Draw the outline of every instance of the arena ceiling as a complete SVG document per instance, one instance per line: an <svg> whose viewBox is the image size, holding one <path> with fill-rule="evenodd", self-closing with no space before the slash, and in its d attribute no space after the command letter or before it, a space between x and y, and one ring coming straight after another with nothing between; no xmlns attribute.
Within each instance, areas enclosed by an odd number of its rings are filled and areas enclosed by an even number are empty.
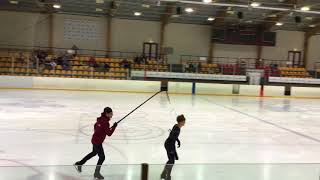
<svg viewBox="0 0 320 180"><path fill-rule="evenodd" d="M31 12L40 12L44 13L49 12L84 15L95 16L112 16L117 18L130 19L134 19L150 21L160 21L164 19L170 22L207 25L222 26L235 26L239 25L252 26L265 26L269 28L276 29L292 30L307 31L320 25L320 0L215 0L207 3L202 0L0 0L0 10L5 10ZM54 3L62 6L60 8L53 8ZM186 8L192 8L193 12L186 12ZM302 7L309 7L311 10L301 10ZM260 6L252 7L253 3L256 3ZM213 18L213 22L208 20L209 17ZM276 22L280 22L284 25L279 24L275 25Z"/></svg>

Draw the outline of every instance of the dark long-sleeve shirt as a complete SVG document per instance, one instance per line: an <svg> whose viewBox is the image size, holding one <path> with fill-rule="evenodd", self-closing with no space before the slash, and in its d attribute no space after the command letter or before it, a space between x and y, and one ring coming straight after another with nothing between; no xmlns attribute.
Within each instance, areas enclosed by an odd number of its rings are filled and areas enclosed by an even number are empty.
<svg viewBox="0 0 320 180"><path fill-rule="evenodd" d="M175 146L175 142L177 141L179 145L180 143L179 137L178 139L180 133L180 129L177 124L175 125L174 125L171 131L169 136L166 141L167 144L173 146L171 145Z"/></svg>

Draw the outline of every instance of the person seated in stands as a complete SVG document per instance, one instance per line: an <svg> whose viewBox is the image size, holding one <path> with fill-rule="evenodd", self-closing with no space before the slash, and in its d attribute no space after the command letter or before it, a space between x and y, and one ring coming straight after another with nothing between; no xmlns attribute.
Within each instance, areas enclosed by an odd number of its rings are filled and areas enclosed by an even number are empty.
<svg viewBox="0 0 320 180"><path fill-rule="evenodd" d="M56 59L57 65L61 65L62 66L63 65L63 61L62 56L58 56Z"/></svg>
<svg viewBox="0 0 320 180"><path fill-rule="evenodd" d="M50 63L49 63L51 70L54 70L57 65L55 61L52 59Z"/></svg>
<svg viewBox="0 0 320 180"><path fill-rule="evenodd" d="M88 63L89 66L92 67L96 68L99 67L99 66L94 57L91 56Z"/></svg>
<svg viewBox="0 0 320 180"><path fill-rule="evenodd" d="M130 67L130 62L126 59L125 59L121 61L121 67L127 69Z"/></svg>
<svg viewBox="0 0 320 180"><path fill-rule="evenodd" d="M64 54L62 57L62 66L63 70L69 70L70 69L70 65L69 58L67 55L68 54Z"/></svg>
<svg viewBox="0 0 320 180"><path fill-rule="evenodd" d="M39 60L39 64L44 64L47 56L49 55L44 51L39 50L37 54L37 56Z"/></svg>
<svg viewBox="0 0 320 180"><path fill-rule="evenodd" d="M192 63L188 64L188 66L187 71L190 72L195 73L196 71L196 69Z"/></svg>
<svg viewBox="0 0 320 180"><path fill-rule="evenodd" d="M22 52L20 52L19 55L20 56L16 58L16 61L19 62L24 63L25 59L25 57L24 57Z"/></svg>
<svg viewBox="0 0 320 180"><path fill-rule="evenodd" d="M141 58L141 62L145 64L148 64L148 58L146 56L142 55Z"/></svg>
<svg viewBox="0 0 320 180"><path fill-rule="evenodd" d="M202 69L201 63L199 62L197 67L198 69L198 71L196 72L200 73L201 71L201 67Z"/></svg>
<svg viewBox="0 0 320 180"><path fill-rule="evenodd" d="M104 70L105 72L109 72L110 68L109 64L107 63L105 63L104 66Z"/></svg>
<svg viewBox="0 0 320 180"><path fill-rule="evenodd" d="M134 59L134 63L137 64L141 64L141 60L139 56L136 56Z"/></svg>

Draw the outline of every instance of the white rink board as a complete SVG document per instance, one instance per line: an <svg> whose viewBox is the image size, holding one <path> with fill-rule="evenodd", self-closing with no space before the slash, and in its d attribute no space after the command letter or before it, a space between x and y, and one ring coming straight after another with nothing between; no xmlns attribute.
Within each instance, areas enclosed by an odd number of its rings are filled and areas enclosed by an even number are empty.
<svg viewBox="0 0 320 180"><path fill-rule="evenodd" d="M0 76L0 88L23 88L46 89L54 89L77 90L90 90L113 91L138 92L145 92L147 93L152 92L156 92L160 90L160 82L154 81L143 81L121 80L113 80L91 79L67 78L42 77L32 77L10 76Z"/></svg>
<svg viewBox="0 0 320 180"><path fill-rule="evenodd" d="M232 95L232 89L233 85L231 84L220 84L202 83L196 83L196 94L210 94L215 95L213 94L224 95Z"/></svg>
<svg viewBox="0 0 320 180"><path fill-rule="evenodd" d="M192 83L188 82L168 82L168 92L171 93L186 93L191 94L192 92Z"/></svg>
<svg viewBox="0 0 320 180"><path fill-rule="evenodd" d="M310 87L307 88L303 87L292 87L291 92L291 96L296 97L320 97L320 88L316 88Z"/></svg>
<svg viewBox="0 0 320 180"><path fill-rule="evenodd" d="M285 90L284 86L264 86L264 96L284 96L284 88Z"/></svg>
<svg viewBox="0 0 320 180"><path fill-rule="evenodd" d="M239 94L242 95L255 96L259 96L260 94L260 86L258 85L240 85L240 90Z"/></svg>

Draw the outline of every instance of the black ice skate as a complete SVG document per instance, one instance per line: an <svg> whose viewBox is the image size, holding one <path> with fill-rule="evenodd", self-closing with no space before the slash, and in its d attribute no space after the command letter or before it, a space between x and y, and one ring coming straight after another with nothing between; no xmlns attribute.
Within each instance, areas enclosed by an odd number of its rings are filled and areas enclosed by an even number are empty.
<svg viewBox="0 0 320 180"><path fill-rule="evenodd" d="M74 166L78 173L81 173L82 171L82 165L78 162L77 161L74 165Z"/></svg>

